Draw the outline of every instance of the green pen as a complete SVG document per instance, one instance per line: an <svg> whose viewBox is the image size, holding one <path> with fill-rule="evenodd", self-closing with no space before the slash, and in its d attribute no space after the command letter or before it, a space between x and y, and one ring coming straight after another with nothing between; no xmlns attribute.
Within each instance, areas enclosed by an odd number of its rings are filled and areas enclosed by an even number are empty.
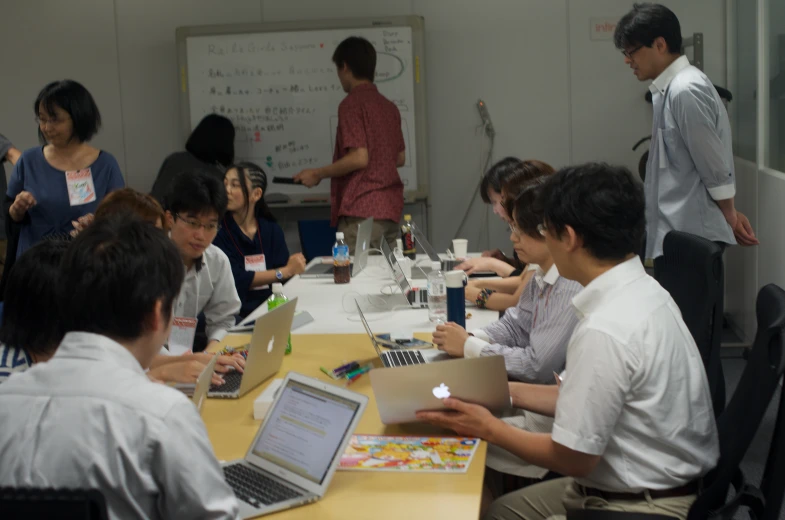
<svg viewBox="0 0 785 520"><path fill-rule="evenodd" d="M332 379L336 379L330 371L323 367L320 367L320 370L330 377Z"/></svg>
<svg viewBox="0 0 785 520"><path fill-rule="evenodd" d="M344 376L345 378L350 379L356 375L365 373L369 371L374 366L372 365L366 365L348 373Z"/></svg>

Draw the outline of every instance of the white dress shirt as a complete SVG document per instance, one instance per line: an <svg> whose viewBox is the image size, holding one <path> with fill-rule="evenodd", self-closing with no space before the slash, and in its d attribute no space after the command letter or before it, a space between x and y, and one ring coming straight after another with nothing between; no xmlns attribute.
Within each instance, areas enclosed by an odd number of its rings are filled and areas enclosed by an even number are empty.
<svg viewBox="0 0 785 520"><path fill-rule="evenodd" d="M735 194L735 177L731 129L727 111L713 84L705 74L690 64L686 56L681 56L656 78L651 85L653 112L652 138L646 170L645 182L647 235L646 258L655 258L662 255L662 246L665 235L672 230L685 231L713 241L735 244L734 234L715 201L732 198Z"/></svg>
<svg viewBox="0 0 785 520"><path fill-rule="evenodd" d="M576 282L560 277L557 267L553 264L545 274L538 266L532 279L522 292L517 306L506 310L504 316L498 321L484 328L471 331L473 335L466 340L464 346L464 357L471 358L482 356L499 355L504 357L510 379L531 383L554 384L553 373L563 371L568 341L578 320L570 308L570 301L583 287Z"/></svg>
<svg viewBox="0 0 785 520"><path fill-rule="evenodd" d="M200 312L204 312L206 324L206 333L209 341L215 340L220 341L226 336L227 330L236 324L235 316L240 312L241 303L236 290L229 260L225 253L217 247L211 244L205 251L200 262L196 262L186 273L184 281L179 294L174 303L174 312L177 317L197 318Z"/></svg>
<svg viewBox="0 0 785 520"><path fill-rule="evenodd" d="M196 407L181 392L149 380L135 357L123 346L103 336L74 332L67 334L52 359L13 376L0 386L0 486L44 488L48 487L93 488L103 492L111 519L222 519L238 517L238 504L216 459Z"/></svg>
<svg viewBox="0 0 785 520"><path fill-rule="evenodd" d="M646 273L637 256L606 272L591 282L572 302L580 319L568 347L565 378L561 384L552 436L555 442L582 453L601 456L600 461L588 477L575 480L580 484L608 491L637 492L646 489L668 489L678 487L704 475L717 464L719 453L717 432L707 378L697 346L682 319L680 311L668 292Z"/></svg>

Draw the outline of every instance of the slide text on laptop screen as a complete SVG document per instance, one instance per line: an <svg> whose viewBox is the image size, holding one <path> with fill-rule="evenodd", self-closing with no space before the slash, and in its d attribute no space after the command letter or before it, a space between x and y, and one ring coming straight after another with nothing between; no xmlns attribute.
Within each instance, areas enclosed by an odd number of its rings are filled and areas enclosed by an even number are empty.
<svg viewBox="0 0 785 520"><path fill-rule="evenodd" d="M359 404L294 381L289 381L288 385L281 390L282 394L253 450L254 454L315 483L321 484L359 407Z"/></svg>

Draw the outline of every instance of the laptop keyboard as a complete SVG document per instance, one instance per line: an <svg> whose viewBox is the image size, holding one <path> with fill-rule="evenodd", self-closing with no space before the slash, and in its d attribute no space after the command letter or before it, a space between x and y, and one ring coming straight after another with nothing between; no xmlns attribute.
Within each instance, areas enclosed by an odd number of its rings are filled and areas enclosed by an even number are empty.
<svg viewBox="0 0 785 520"><path fill-rule="evenodd" d="M223 468L226 480L238 498L256 507L278 503L301 496L300 493L243 464L238 463L227 466Z"/></svg>
<svg viewBox="0 0 785 520"><path fill-rule="evenodd" d="M384 354L384 358L388 367L410 366L411 365L426 364L421 352L416 350L412 351L408 350L403 350L397 351L389 351Z"/></svg>
<svg viewBox="0 0 785 520"><path fill-rule="evenodd" d="M243 374L238 371L234 370L221 375L225 381L223 385L211 385L209 392L233 393L239 390Z"/></svg>

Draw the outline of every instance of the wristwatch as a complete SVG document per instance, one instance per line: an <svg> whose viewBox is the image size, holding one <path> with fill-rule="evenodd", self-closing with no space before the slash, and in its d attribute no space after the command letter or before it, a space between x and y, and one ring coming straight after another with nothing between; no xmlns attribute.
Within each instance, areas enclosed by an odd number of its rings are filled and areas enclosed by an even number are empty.
<svg viewBox="0 0 785 520"><path fill-rule="evenodd" d="M281 270L276 270L275 273L276 279L283 282L284 276Z"/></svg>

